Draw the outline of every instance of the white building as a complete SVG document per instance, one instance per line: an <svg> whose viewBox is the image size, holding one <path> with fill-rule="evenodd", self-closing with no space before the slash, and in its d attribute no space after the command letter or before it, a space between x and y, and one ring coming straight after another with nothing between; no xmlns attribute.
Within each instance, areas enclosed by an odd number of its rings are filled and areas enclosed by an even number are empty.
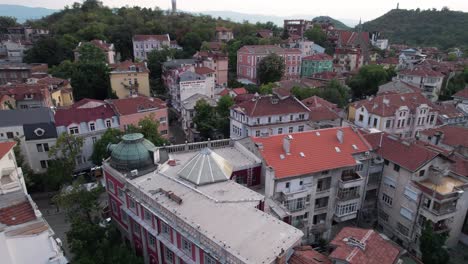
<svg viewBox="0 0 468 264"><path fill-rule="evenodd" d="M34 108L36 109L24 110L8 110L0 111L0 141L11 141L18 138L20 141L21 152L30 168L36 173L44 173L48 166L49 155L48 150L56 143L57 133L55 128L53 112L47 108Z"/></svg>
<svg viewBox="0 0 468 264"><path fill-rule="evenodd" d="M77 171L89 169L93 166L91 159L94 147L94 143L101 138L108 128L119 128L119 121L117 115L109 104L103 101L90 99L82 99L68 108L62 108L56 110L55 117L58 137L63 133L68 133L77 136L82 137L84 141L83 143L82 152L76 159Z"/></svg>
<svg viewBox="0 0 468 264"><path fill-rule="evenodd" d="M59 245L54 237L54 233L42 216L36 205L27 192L21 168L17 166L13 149L15 142L1 142L0 147L0 248L1 264L28 264L32 263L55 264L64 264L68 263Z"/></svg>
<svg viewBox="0 0 468 264"><path fill-rule="evenodd" d="M433 128L436 124L438 112L432 103L420 93L409 93L405 94L383 94L363 100L352 103L349 108L348 119L358 126L364 128L374 128L388 133L397 135L403 138L409 138L414 137L422 130Z"/></svg>
<svg viewBox="0 0 468 264"><path fill-rule="evenodd" d="M399 79L415 85L419 87L424 95L430 100L434 102L437 101L441 90L444 77L443 74L428 68L424 67L416 67L412 69L401 70L397 74L397 78Z"/></svg>
<svg viewBox="0 0 468 264"><path fill-rule="evenodd" d="M230 124L231 130L230 134L231 138L242 138L251 136L256 137L285 134L297 132L302 132L308 130L309 110L305 105L293 96L281 97L274 95L261 96L257 95L251 100L246 100L235 105L231 108L230 115Z"/></svg>
<svg viewBox="0 0 468 264"><path fill-rule="evenodd" d="M148 53L154 50L162 50L165 48L182 49L175 41L171 41L169 34L162 35L136 35L132 37L134 55L134 59L137 60L143 61L147 60Z"/></svg>
<svg viewBox="0 0 468 264"><path fill-rule="evenodd" d="M196 128L196 126L193 121L193 117L194 117L196 113L195 111L195 107L198 101L203 100L213 107L217 104L215 100L205 95L200 94L196 94L191 96L185 100L181 104L181 118L182 128L185 132L186 138L189 142L195 142L198 137L199 133Z"/></svg>

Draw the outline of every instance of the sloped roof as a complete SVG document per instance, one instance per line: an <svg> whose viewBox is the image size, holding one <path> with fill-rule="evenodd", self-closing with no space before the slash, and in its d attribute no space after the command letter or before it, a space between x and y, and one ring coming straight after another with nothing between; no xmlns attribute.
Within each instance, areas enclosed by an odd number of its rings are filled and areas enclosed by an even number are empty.
<svg viewBox="0 0 468 264"><path fill-rule="evenodd" d="M272 45L247 45L240 48L238 52L245 52L259 54L279 53L285 52L284 51L284 49L278 46Z"/></svg>
<svg viewBox="0 0 468 264"><path fill-rule="evenodd" d="M414 172L424 165L438 156L439 152L425 147L424 145L407 142L385 133L373 133L364 136L366 139L380 156L410 171Z"/></svg>
<svg viewBox="0 0 468 264"><path fill-rule="evenodd" d="M25 201L2 208L0 208L0 223L10 226L22 224L36 219L34 211L29 201L25 200Z"/></svg>
<svg viewBox="0 0 468 264"><path fill-rule="evenodd" d="M209 184L222 181L226 181L230 179L233 169L232 165L225 159L208 148L203 149L189 161L187 163L178 173L178 176L197 185L202 185Z"/></svg>
<svg viewBox="0 0 468 264"><path fill-rule="evenodd" d="M41 84L52 85L64 85L64 86L68 84L69 82L68 80L51 76L48 76L37 80L37 83Z"/></svg>
<svg viewBox="0 0 468 264"><path fill-rule="evenodd" d="M468 87L464 88L464 89L459 91L453 95L453 97L466 98L468 99Z"/></svg>
<svg viewBox="0 0 468 264"><path fill-rule="evenodd" d="M260 96L253 99L244 101L232 107L252 117L259 116L267 116L283 114L300 113L307 112L310 110L304 106L300 101L293 97L288 97L284 99L278 99L277 103L273 103L276 97L274 96Z"/></svg>
<svg viewBox="0 0 468 264"><path fill-rule="evenodd" d="M309 120L316 122L319 121L330 120L334 120L339 118L339 116L337 112L336 113L337 107L337 105L330 102L317 96L313 96L302 100L302 103L306 105L311 111L309 115Z"/></svg>
<svg viewBox="0 0 468 264"><path fill-rule="evenodd" d="M333 60L333 57L325 53L320 53L305 57L301 60L319 61L324 61L329 60L329 61Z"/></svg>
<svg viewBox="0 0 468 264"><path fill-rule="evenodd" d="M354 131L351 127L343 127L341 128L332 128L291 134L292 138L290 141L290 155L286 154L283 148L283 141L286 135L280 135L265 137L253 138L254 143L263 145L259 150L268 167L269 165L274 169L276 178L285 178L303 175L332 169L352 166L356 166L356 161L352 155L355 154L369 151L370 147L364 138L360 135L358 131ZM343 131L343 143L340 143L337 137L338 130ZM305 157L300 156L301 151ZM339 152L335 148L339 147Z"/></svg>
<svg viewBox="0 0 468 264"><path fill-rule="evenodd" d="M49 108L41 107L43 108L26 109L22 109L8 110L0 111L0 127L18 126L22 126L26 124L30 124L45 123L53 122L54 118L53 112Z"/></svg>
<svg viewBox="0 0 468 264"><path fill-rule="evenodd" d="M422 90L421 89L413 84L397 79L398 80L395 80L379 86L378 95L388 92L405 93L410 93L419 92Z"/></svg>
<svg viewBox="0 0 468 264"><path fill-rule="evenodd" d="M134 35L133 37L133 41L146 41L150 40L165 41L170 41L170 39L169 34L166 34L162 35Z"/></svg>
<svg viewBox="0 0 468 264"><path fill-rule="evenodd" d="M294 252L290 259L289 260L288 264L332 264L331 260L329 258L322 254L316 251L310 246L302 246L294 248Z"/></svg>
<svg viewBox="0 0 468 264"><path fill-rule="evenodd" d="M236 88L232 89L235 94L238 95L246 94L249 92L243 87L239 87L241 88Z"/></svg>
<svg viewBox="0 0 468 264"><path fill-rule="evenodd" d="M78 124L82 122L86 122L95 121L99 119L106 119L111 118L116 115L112 107L103 101L82 99L68 108L61 108L56 110L55 116L56 126L67 126L74 123ZM99 104L95 107L79 107L91 101L91 102L95 101L103 104Z"/></svg>
<svg viewBox="0 0 468 264"><path fill-rule="evenodd" d="M459 126L445 126L441 127L420 131L422 132L419 132L427 136L434 136L437 134L441 134L442 136L441 142L446 145L452 146L454 147L459 146L468 147L468 128L463 127Z"/></svg>
<svg viewBox="0 0 468 264"><path fill-rule="evenodd" d="M47 96L45 95L48 91L48 89L47 85L41 84L10 84L8 85L0 86L0 95L6 94L7 95L14 97L15 100L23 100L31 95L33 95L33 100L43 100L43 98Z"/></svg>
<svg viewBox="0 0 468 264"><path fill-rule="evenodd" d="M16 142L14 141L8 141L6 142L0 142L0 159L4 157L16 144Z"/></svg>
<svg viewBox="0 0 468 264"><path fill-rule="evenodd" d="M400 254L400 250L397 246L381 237L378 233L371 229L364 229L352 227L344 227L335 237L330 243L335 248L329 256L332 259L342 260L351 264L373 264L377 263L382 264L394 264ZM355 239L366 245L364 250L356 246L349 245L347 242L351 238Z"/></svg>
<svg viewBox="0 0 468 264"><path fill-rule="evenodd" d="M399 72L398 71L398 75L408 75L412 76L431 77L443 77L445 76L441 73L433 70L428 67L416 67L413 69L406 69Z"/></svg>
<svg viewBox="0 0 468 264"><path fill-rule="evenodd" d="M323 107L327 107L333 109L337 108L337 105L330 102L318 96L312 96L303 100L302 101L306 106L310 108Z"/></svg>
<svg viewBox="0 0 468 264"><path fill-rule="evenodd" d="M94 39L95 40L91 40L90 43L97 47L106 52L114 49L112 49L113 44L109 43L106 42L102 40Z"/></svg>
<svg viewBox="0 0 468 264"><path fill-rule="evenodd" d="M57 131L55 125L51 122L47 122L47 123L25 124L23 125L24 133L26 140L35 140L42 139L57 138Z"/></svg>
<svg viewBox="0 0 468 264"><path fill-rule="evenodd" d="M207 67L195 67L195 72L198 74L203 75L211 73L214 73L215 71Z"/></svg>
<svg viewBox="0 0 468 264"><path fill-rule="evenodd" d="M139 97L134 97L121 99L109 100L109 101L114 107L114 108L119 115L128 115L147 111L163 109L167 108L165 102L158 98L153 98L141 96L137 96Z"/></svg>
<svg viewBox="0 0 468 264"><path fill-rule="evenodd" d="M131 60L127 60L122 62L110 65L111 70L111 74L113 72L127 72L131 71L132 72L149 72L149 71L145 63L143 62L132 62ZM134 66L134 70L130 68Z"/></svg>
<svg viewBox="0 0 468 264"><path fill-rule="evenodd" d="M438 117L447 118L462 118L465 116L463 112L452 103L447 103L441 102L435 104L435 110L436 108L439 112L439 113Z"/></svg>
<svg viewBox="0 0 468 264"><path fill-rule="evenodd" d="M221 27L216 27L215 30L217 32L232 32L232 29L226 28L227 27L223 27L219 26Z"/></svg>

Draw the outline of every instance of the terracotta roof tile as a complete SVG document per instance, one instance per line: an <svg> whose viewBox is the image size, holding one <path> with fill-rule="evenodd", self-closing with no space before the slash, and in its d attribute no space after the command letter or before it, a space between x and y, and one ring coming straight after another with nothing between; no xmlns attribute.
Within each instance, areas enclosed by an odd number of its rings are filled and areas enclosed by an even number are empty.
<svg viewBox="0 0 468 264"><path fill-rule="evenodd" d="M334 58L329 55L324 53L322 54L318 53L320 54L316 54L309 56L305 57L301 60L319 61L332 60Z"/></svg>
<svg viewBox="0 0 468 264"><path fill-rule="evenodd" d="M370 147L364 138L360 135L358 131L354 131L351 127L343 127L317 130L291 134L293 138L290 142L290 155L286 154L283 148L283 141L286 135L276 135L276 136L253 138L253 142L263 144L263 149L259 150L267 165L274 169L276 178L285 178L308 174L337 168L348 167L356 165L356 161L352 155L358 153L369 151ZM337 138L337 133L340 128L343 133L343 144ZM279 156L284 154L284 160ZM301 151L305 157L300 156ZM340 148L338 153L336 147ZM357 149L352 146L355 145Z"/></svg>
<svg viewBox="0 0 468 264"><path fill-rule="evenodd" d="M37 80L37 83L41 84L52 85L64 85L62 86L68 85L69 81L65 79L49 76L42 78Z"/></svg>
<svg viewBox="0 0 468 264"><path fill-rule="evenodd" d="M28 96L33 95L34 100L41 100L46 97L47 97L49 92L48 89L47 85L41 84L12 84L8 85L0 86L0 95L4 95L4 94L8 95L12 97L16 100L23 100Z"/></svg>
<svg viewBox="0 0 468 264"><path fill-rule="evenodd" d="M249 92L243 87L239 87L241 88L234 88L233 91L236 95L246 94Z"/></svg>
<svg viewBox="0 0 468 264"><path fill-rule="evenodd" d="M464 89L459 91L452 96L455 97L456 97L468 99L468 87L464 88Z"/></svg>
<svg viewBox="0 0 468 264"><path fill-rule="evenodd" d="M122 99L110 100L110 102L114 107L114 108L119 115L128 115L137 113L143 111L155 110L166 109L167 107L164 101L158 98L143 97L141 96L139 97L128 98Z"/></svg>
<svg viewBox="0 0 468 264"><path fill-rule="evenodd" d="M116 115L113 109L106 102L97 100L89 99L83 99L68 108L61 108L56 110L55 117L56 126L67 126L74 123L78 124L82 122L87 122L94 121L100 119L109 119ZM81 107L90 102L95 102L100 103L96 106L92 107Z"/></svg>
<svg viewBox="0 0 468 264"><path fill-rule="evenodd" d="M4 224L8 226L17 225L25 223L36 219L34 210L28 200L4 208L0 208L0 223Z"/></svg>
<svg viewBox="0 0 468 264"><path fill-rule="evenodd" d="M129 60L127 60L122 62L110 65L112 72L129 72L127 71L136 72L149 72L149 71L145 63L143 62L133 62ZM134 66L134 70L130 68Z"/></svg>
<svg viewBox="0 0 468 264"><path fill-rule="evenodd" d="M195 67L195 72L198 74L203 75L211 73L214 73L215 71L207 67Z"/></svg>
<svg viewBox="0 0 468 264"><path fill-rule="evenodd" d="M398 71L398 75L409 75L413 76L432 77L443 77L445 76L441 73L433 70L427 67L416 67L413 69L406 69L399 72Z"/></svg>
<svg viewBox="0 0 468 264"><path fill-rule="evenodd" d="M373 264L377 263L382 264L392 264L396 262L400 254L400 249L392 243L386 240L373 230L350 227L344 227L335 237L330 243L335 248L329 257L332 259L338 259L350 264ZM345 240L351 238L353 238L358 240L365 244L365 249L362 249L356 246L349 245Z"/></svg>
<svg viewBox="0 0 468 264"><path fill-rule="evenodd" d="M309 246L300 246L302 247L298 247L294 248L294 252L290 259L288 263L291 264L332 264L331 260L329 259L324 255L316 251Z"/></svg>
<svg viewBox="0 0 468 264"><path fill-rule="evenodd" d="M280 100L275 96L259 96L254 99L242 102L232 107L237 110L244 113L248 116L253 117L264 116L268 116L282 114L303 113L309 111L300 101L293 97L288 97L284 99ZM276 99L276 103L274 103Z"/></svg>
<svg viewBox="0 0 468 264"><path fill-rule="evenodd" d="M8 141L6 142L0 142L0 159L2 159L16 144L16 142L12 141Z"/></svg>
<svg viewBox="0 0 468 264"><path fill-rule="evenodd" d="M440 134L442 138L441 139L441 143L447 145L455 147L458 146L468 147L468 128L457 126L445 126L426 130L419 132L427 136L435 136L436 134Z"/></svg>

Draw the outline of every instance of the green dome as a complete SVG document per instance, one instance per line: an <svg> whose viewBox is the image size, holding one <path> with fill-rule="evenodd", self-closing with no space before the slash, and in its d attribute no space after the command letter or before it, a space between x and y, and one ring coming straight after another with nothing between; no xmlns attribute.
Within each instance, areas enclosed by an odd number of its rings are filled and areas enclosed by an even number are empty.
<svg viewBox="0 0 468 264"><path fill-rule="evenodd" d="M122 141L117 144L113 144L108 147L111 152L111 156L110 163L113 168L123 171L142 170L146 170L155 169L155 166L153 156L153 152L155 148L154 144L144 138L143 134L138 133L132 134L127 134L122 137Z"/></svg>

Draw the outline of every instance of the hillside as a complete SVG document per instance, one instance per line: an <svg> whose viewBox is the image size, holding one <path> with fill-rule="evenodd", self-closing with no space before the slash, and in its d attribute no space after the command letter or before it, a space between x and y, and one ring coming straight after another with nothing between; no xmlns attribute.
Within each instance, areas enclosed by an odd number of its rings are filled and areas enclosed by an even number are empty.
<svg viewBox="0 0 468 264"><path fill-rule="evenodd" d="M342 22L338 20L332 18L328 16L318 16L320 17L316 17L311 21L319 23L325 23L329 22L333 24L336 27L334 28L346 30L352 29L346 25Z"/></svg>
<svg viewBox="0 0 468 264"><path fill-rule="evenodd" d="M435 10L399 10L395 9L372 21L367 22L363 24L363 29L367 31L379 31L383 33L384 37L389 38L391 43L395 43L422 46L436 46L444 49L457 46L467 46L468 44L468 13L453 11L447 9L439 11Z"/></svg>
<svg viewBox="0 0 468 264"><path fill-rule="evenodd" d="M57 10L43 8L35 7L30 7L18 5L16 5L0 4L0 16L4 16L15 17L17 20L17 22L22 23L29 19L38 19L51 14L57 11Z"/></svg>

